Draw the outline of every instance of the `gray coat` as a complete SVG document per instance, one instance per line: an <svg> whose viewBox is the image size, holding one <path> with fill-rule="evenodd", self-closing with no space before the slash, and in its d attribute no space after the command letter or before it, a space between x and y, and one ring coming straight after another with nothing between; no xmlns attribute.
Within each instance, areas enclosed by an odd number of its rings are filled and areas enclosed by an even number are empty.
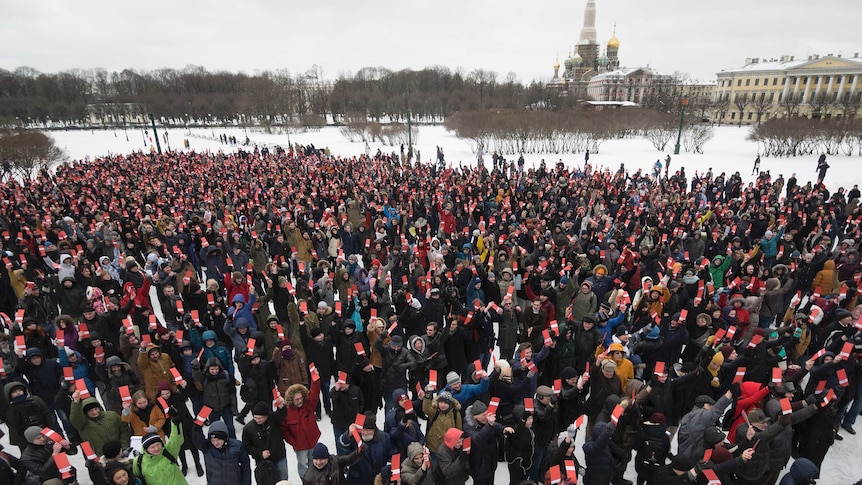
<svg viewBox="0 0 862 485"><path fill-rule="evenodd" d="M725 410L731 404L731 399L725 394L709 409L701 407L696 407L681 418L678 431L678 448L677 455L686 456L690 457L695 460L699 460L703 455L705 448L703 441L704 431L709 427L713 426L717 420L721 417Z"/></svg>

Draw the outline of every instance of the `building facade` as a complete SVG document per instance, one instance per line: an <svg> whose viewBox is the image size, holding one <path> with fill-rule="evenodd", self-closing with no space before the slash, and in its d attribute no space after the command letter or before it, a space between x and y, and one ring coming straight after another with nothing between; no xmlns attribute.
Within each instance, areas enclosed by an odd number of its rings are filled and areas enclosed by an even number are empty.
<svg viewBox="0 0 862 485"><path fill-rule="evenodd" d="M673 83L672 76L660 74L648 67L639 67L637 68L624 68L609 72L602 73L592 77L588 84L587 92L590 99L596 101L632 102L640 105L650 104L670 89Z"/></svg>
<svg viewBox="0 0 862 485"><path fill-rule="evenodd" d="M803 60L798 60L793 56L783 56L778 59L763 60L756 58L748 58L742 68L719 71L714 93L712 120L717 122L753 124L770 119L800 116L818 119L845 118L856 118L862 115L862 78L862 59L857 52L853 57L847 58L830 54L824 57L813 55Z"/></svg>

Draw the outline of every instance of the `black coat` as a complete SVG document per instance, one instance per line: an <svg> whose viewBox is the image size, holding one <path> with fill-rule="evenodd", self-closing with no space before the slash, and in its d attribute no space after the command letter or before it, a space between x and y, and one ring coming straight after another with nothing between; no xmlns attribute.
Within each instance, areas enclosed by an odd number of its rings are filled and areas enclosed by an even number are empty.
<svg viewBox="0 0 862 485"><path fill-rule="evenodd" d="M611 423L599 422L594 425L591 437L583 446L587 470L584 476L584 483L593 484L603 484L610 483L613 469L614 458L609 445L615 430L615 426Z"/></svg>
<svg viewBox="0 0 862 485"><path fill-rule="evenodd" d="M257 462L264 460L262 453L265 449L270 452L270 457L266 459L275 463L286 457L286 451L280 425L286 416L287 411L285 407L281 407L269 415L268 420L261 425L259 425L253 420L244 426L242 433L242 441L245 445L248 452Z"/></svg>

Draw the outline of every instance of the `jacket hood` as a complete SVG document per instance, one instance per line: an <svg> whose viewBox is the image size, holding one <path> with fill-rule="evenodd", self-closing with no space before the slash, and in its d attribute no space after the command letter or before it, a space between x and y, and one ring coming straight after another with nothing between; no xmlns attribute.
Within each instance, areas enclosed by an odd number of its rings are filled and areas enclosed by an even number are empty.
<svg viewBox="0 0 862 485"><path fill-rule="evenodd" d="M217 357L211 357L207 359L205 367L207 369L212 366L217 366L222 370L223 370L222 365L220 361Z"/></svg>
<svg viewBox="0 0 862 485"><path fill-rule="evenodd" d="M798 458L791 467L789 474L794 478L795 483L806 483L817 475L819 471L817 466L813 462L806 458Z"/></svg>
<svg viewBox="0 0 862 485"><path fill-rule="evenodd" d="M826 270L834 270L835 268L835 264L834 260L827 260L824 264L823 269Z"/></svg>
<svg viewBox="0 0 862 485"><path fill-rule="evenodd" d="M461 429L455 428L450 428L445 434L443 440L445 445L452 451L457 442L461 437L463 433Z"/></svg>
<svg viewBox="0 0 862 485"><path fill-rule="evenodd" d="M87 409L88 406L92 404L97 404L95 405L99 406L101 410L102 408L100 404L96 398L92 397L85 399L82 403L82 409Z"/></svg>
<svg viewBox="0 0 862 485"><path fill-rule="evenodd" d="M605 412L610 416L617 404L619 404L621 400L620 396L612 394L608 396L605 400L603 408L603 412Z"/></svg>
<svg viewBox="0 0 862 485"><path fill-rule="evenodd" d="M213 422L210 427L208 433L209 434L216 432L222 432L229 435L227 426L223 420L220 419Z"/></svg>
<svg viewBox="0 0 862 485"><path fill-rule="evenodd" d="M424 450L423 445L418 442L413 442L409 444L407 451L407 457L411 462L416 455L423 454Z"/></svg>
<svg viewBox="0 0 862 485"><path fill-rule="evenodd" d="M210 340L217 340L217 334L212 330L208 330L204 331L201 337L202 342L203 341Z"/></svg>
<svg viewBox="0 0 862 485"><path fill-rule="evenodd" d="M231 301L231 305L238 302L245 304L246 303L245 299L241 294L237 294L236 296L235 294Z"/></svg>
<svg viewBox="0 0 862 485"><path fill-rule="evenodd" d="M12 390L17 387L22 387L25 389L25 393L29 396L31 394L29 388L26 384L19 381L8 382L4 387L4 395L7 401L11 401L10 395Z"/></svg>

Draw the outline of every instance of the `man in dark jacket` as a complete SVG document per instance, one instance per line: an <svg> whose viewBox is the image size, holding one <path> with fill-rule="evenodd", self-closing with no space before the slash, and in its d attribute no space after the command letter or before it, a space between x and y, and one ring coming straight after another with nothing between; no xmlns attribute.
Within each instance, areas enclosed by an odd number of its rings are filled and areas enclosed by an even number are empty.
<svg viewBox="0 0 862 485"><path fill-rule="evenodd" d="M40 429L52 425L53 414L45 403L37 396L32 396L27 385L16 380L7 384L4 388L4 397L8 400L9 404L5 418L9 431L9 440L10 444L19 446L22 451L27 447L28 443L25 437L25 432L27 428L34 426Z"/></svg>
<svg viewBox="0 0 862 485"><path fill-rule="evenodd" d="M267 402L257 402L252 411L253 420L244 426L242 434L242 441L248 452L255 460L257 467L261 466L261 462L268 461L275 465L279 480L288 480L288 473L285 444L281 432L280 424L286 416L286 409L282 398L275 412L271 412L271 405Z"/></svg>
<svg viewBox="0 0 862 485"><path fill-rule="evenodd" d="M345 372L339 372L338 379L330 391L332 406L332 412L330 415L335 439L337 443L339 437L347 431L350 424L354 422L355 417L364 406L362 394L358 386L351 384ZM338 452L339 456L344 450L339 448Z"/></svg>
<svg viewBox="0 0 862 485"><path fill-rule="evenodd" d="M705 447L703 441L704 431L715 424L730 404L732 399L732 393L729 389L716 403L710 396L704 395L698 396L695 400L695 407L681 419L678 432L678 455L689 457L696 461L703 455Z"/></svg>
<svg viewBox="0 0 862 485"><path fill-rule="evenodd" d="M616 427L612 422L597 422L593 428L590 438L584 443L583 448L587 468L584 478L584 483L593 484L603 484L610 483L614 464L614 458L609 446Z"/></svg>
<svg viewBox="0 0 862 485"><path fill-rule="evenodd" d="M215 421L210 427L205 441L200 433L193 433L196 447L203 453L205 460L207 481L207 485L251 485L251 470L248 450L241 441L229 437L227 424L222 421Z"/></svg>
<svg viewBox="0 0 862 485"><path fill-rule="evenodd" d="M359 428L355 422L348 427L348 431L337 439L338 445L355 454L359 447L353 435L354 430L359 433L362 445L358 460L349 467L348 476L349 482L354 485L370 485L374 482L374 478L391 458L390 451L390 442L389 435L379 430L375 423L375 414L371 412L366 412L363 427Z"/></svg>
<svg viewBox="0 0 862 485"><path fill-rule="evenodd" d="M390 337L387 345L382 344L387 335L385 332L375 342L375 347L382 357L382 372L380 386L384 401L384 411L389 412L396 404L393 400L392 395L395 390L407 388L407 370L411 365L408 356L408 352L403 346L403 338L399 335L394 335Z"/></svg>
<svg viewBox="0 0 862 485"><path fill-rule="evenodd" d="M477 401L466 409L464 421L464 432L471 440L470 466L474 485L490 485L494 483L494 477L497 466L498 452L497 443L499 438L505 433L510 434L514 432L513 428L504 426L496 422L496 415L487 413L488 407L483 401Z"/></svg>
<svg viewBox="0 0 862 485"><path fill-rule="evenodd" d="M340 485L343 483L348 483L344 473L345 469L358 461L364 448L357 449L348 455L330 455L328 448L323 443L318 443L314 448L312 452L312 462L313 466L308 469L302 479L302 485Z"/></svg>

